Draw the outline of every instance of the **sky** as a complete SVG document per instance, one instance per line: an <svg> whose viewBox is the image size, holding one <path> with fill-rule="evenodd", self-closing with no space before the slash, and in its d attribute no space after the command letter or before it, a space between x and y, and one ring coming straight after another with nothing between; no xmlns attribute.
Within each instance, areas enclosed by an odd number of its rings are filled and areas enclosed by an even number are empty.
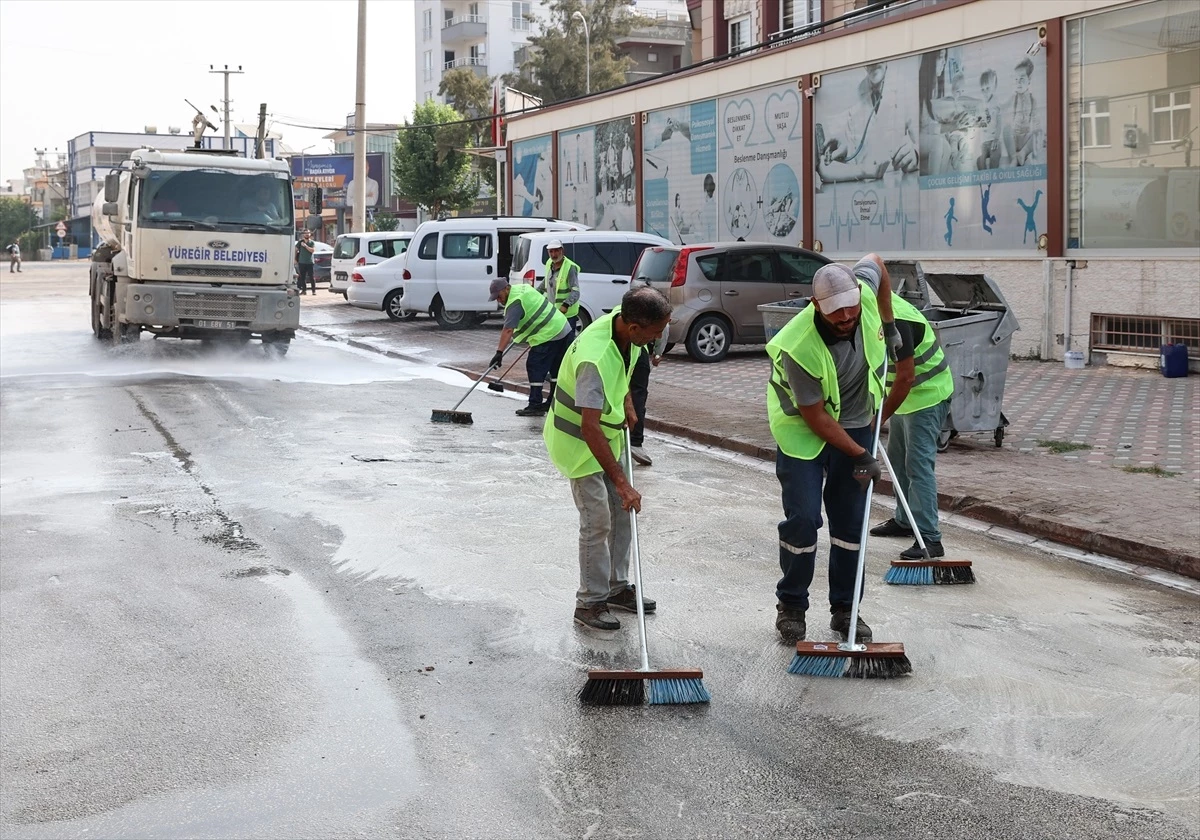
<svg viewBox="0 0 1200 840"><path fill-rule="evenodd" d="M243 74L230 76L231 123L256 123L260 103L267 102L268 126L296 151L312 145L311 153L331 150L331 142L321 138L355 111L357 0L0 0L0 183L16 178L35 161L35 147L66 152L68 141L88 131L139 132L153 124L161 134L176 125L187 135L194 114L184 98L205 109L211 122L221 130L221 120L208 109L210 104L222 110L223 76L209 73L209 66L242 65ZM399 122L411 116L415 100L415 20L413 0L367 0L366 121ZM301 129L285 123L319 127Z"/></svg>

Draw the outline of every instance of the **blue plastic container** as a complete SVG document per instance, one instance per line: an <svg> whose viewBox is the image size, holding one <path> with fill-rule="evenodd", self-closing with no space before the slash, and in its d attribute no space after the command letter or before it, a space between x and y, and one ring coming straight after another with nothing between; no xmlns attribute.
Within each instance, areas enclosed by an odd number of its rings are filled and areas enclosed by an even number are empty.
<svg viewBox="0 0 1200 840"><path fill-rule="evenodd" d="M1163 375L1168 378L1183 377L1188 376L1188 349L1186 344L1163 344L1160 349L1160 369Z"/></svg>

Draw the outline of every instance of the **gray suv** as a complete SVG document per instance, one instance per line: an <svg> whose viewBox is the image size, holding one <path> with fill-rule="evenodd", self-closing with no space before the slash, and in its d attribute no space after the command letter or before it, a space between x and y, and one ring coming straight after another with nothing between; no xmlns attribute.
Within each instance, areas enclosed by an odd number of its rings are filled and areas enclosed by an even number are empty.
<svg viewBox="0 0 1200 840"><path fill-rule="evenodd" d="M797 247L751 242L729 242L708 244L646 248L634 269L633 282L643 281L665 293L674 307L667 340L671 344L683 343L691 357L701 362L715 362L724 358L732 344L764 344L766 340L762 315L757 308L760 304L811 296L813 275L819 267L833 261L821 254Z"/></svg>

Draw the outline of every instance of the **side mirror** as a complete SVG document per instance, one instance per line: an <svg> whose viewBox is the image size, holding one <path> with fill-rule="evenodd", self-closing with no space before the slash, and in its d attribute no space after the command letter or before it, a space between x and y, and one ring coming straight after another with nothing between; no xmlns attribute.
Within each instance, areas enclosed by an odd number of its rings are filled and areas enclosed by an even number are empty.
<svg viewBox="0 0 1200 840"><path fill-rule="evenodd" d="M105 176L104 187L104 198L105 202L116 202L119 197L119 173L115 172L111 172Z"/></svg>
<svg viewBox="0 0 1200 840"><path fill-rule="evenodd" d="M106 216L114 216L118 215L118 203L114 201L107 201L102 204L102 214Z"/></svg>

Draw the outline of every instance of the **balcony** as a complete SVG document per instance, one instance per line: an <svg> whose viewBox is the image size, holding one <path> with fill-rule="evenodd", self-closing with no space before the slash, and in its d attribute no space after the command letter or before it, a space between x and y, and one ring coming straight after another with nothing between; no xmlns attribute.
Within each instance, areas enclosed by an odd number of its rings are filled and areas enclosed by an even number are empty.
<svg viewBox="0 0 1200 840"><path fill-rule="evenodd" d="M453 70L462 67L469 67L473 69L477 75L484 79L488 78L487 65L485 57L464 57L448 61L443 63L443 72Z"/></svg>
<svg viewBox="0 0 1200 840"><path fill-rule="evenodd" d="M511 18L511 30L522 32L527 32L533 30L533 23L530 21L523 18Z"/></svg>
<svg viewBox="0 0 1200 840"><path fill-rule="evenodd" d="M448 19L443 24L441 32L441 39L444 44L465 41L478 41L487 37L487 20L484 16L472 15L465 15Z"/></svg>

